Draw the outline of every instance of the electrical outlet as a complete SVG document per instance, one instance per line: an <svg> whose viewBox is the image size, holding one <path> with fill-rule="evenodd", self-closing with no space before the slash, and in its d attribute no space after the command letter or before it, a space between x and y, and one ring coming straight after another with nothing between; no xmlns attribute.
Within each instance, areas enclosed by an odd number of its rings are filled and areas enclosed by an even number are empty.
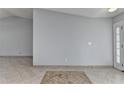
<svg viewBox="0 0 124 93"><path fill-rule="evenodd" d="M18 52L18 54L22 54L22 52Z"/></svg>
<svg viewBox="0 0 124 93"><path fill-rule="evenodd" d="M65 58L65 62L68 62L68 60L69 59Z"/></svg>

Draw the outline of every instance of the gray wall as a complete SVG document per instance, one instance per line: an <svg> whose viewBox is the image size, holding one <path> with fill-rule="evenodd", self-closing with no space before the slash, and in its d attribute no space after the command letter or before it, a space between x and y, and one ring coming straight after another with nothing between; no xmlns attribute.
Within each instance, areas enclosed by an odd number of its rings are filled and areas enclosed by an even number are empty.
<svg viewBox="0 0 124 93"><path fill-rule="evenodd" d="M115 17L113 17L113 24L118 22L124 20L124 13L121 14Z"/></svg>
<svg viewBox="0 0 124 93"><path fill-rule="evenodd" d="M34 56L33 60L33 64L36 65L112 65L112 19L106 18L96 19L81 17L54 12L38 9L34 9L33 32L33 56ZM92 42L91 46L88 45L88 42Z"/></svg>
<svg viewBox="0 0 124 93"><path fill-rule="evenodd" d="M32 56L32 52L33 40L32 42L33 38L33 24L32 20L28 19L21 18L17 17L7 17L9 18L1 19L0 22L0 56Z"/></svg>

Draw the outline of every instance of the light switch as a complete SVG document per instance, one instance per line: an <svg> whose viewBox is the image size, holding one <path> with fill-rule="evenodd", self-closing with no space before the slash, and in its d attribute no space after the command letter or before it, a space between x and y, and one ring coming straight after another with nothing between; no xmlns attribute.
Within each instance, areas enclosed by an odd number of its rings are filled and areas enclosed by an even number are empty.
<svg viewBox="0 0 124 93"><path fill-rule="evenodd" d="M91 46L92 46L92 42L88 42L88 45Z"/></svg>

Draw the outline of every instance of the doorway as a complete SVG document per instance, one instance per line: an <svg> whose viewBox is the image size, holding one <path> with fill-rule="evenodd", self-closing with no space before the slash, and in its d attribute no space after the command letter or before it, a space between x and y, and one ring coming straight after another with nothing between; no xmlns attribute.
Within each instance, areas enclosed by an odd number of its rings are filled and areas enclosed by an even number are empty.
<svg viewBox="0 0 124 93"><path fill-rule="evenodd" d="M120 70L124 71L124 21L120 21L120 22L114 24L113 27L113 31L114 45L114 67Z"/></svg>

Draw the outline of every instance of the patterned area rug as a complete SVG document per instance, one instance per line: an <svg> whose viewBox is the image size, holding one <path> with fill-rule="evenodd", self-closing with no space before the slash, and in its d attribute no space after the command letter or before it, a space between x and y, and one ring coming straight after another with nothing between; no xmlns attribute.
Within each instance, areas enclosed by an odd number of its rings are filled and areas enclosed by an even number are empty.
<svg viewBox="0 0 124 93"><path fill-rule="evenodd" d="M92 83L84 72L80 71L47 71L44 76L41 82L41 84L92 84Z"/></svg>

